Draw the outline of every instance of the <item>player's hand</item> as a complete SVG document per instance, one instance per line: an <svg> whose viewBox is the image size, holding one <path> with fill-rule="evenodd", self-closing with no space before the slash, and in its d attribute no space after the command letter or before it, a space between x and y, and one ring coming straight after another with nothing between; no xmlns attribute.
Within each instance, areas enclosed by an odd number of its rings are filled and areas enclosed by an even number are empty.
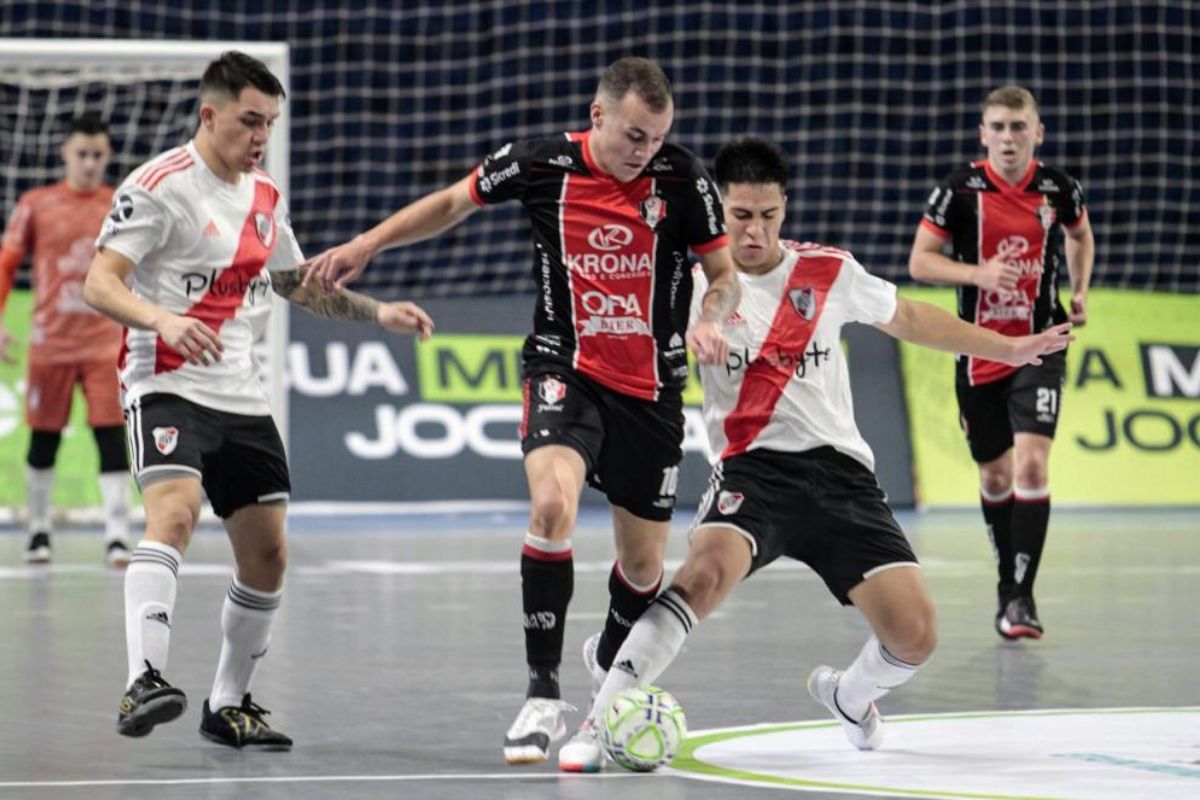
<svg viewBox="0 0 1200 800"><path fill-rule="evenodd" d="M1070 303L1070 310L1068 314L1068 318L1071 324L1075 327L1083 327L1087 323L1086 294L1082 292L1077 292L1073 294Z"/></svg>
<svg viewBox="0 0 1200 800"><path fill-rule="evenodd" d="M728 356L728 344L725 338L720 324L711 320L701 319L687 332L687 344L695 354L699 363L707 365L724 363Z"/></svg>
<svg viewBox="0 0 1200 800"><path fill-rule="evenodd" d="M11 364L16 363L16 356L12 349L17 343L16 339L4 328L0 326L0 362Z"/></svg>
<svg viewBox="0 0 1200 800"><path fill-rule="evenodd" d="M192 317L169 315L157 331L166 344L185 358L191 364L207 366L222 360L224 346L218 334L201 320Z"/></svg>
<svg viewBox="0 0 1200 800"><path fill-rule="evenodd" d="M1020 275L1019 267L1005 260L1000 256L994 256L979 265L974 274L974 282L979 288L990 291L999 290L1012 290L1016 289Z"/></svg>
<svg viewBox="0 0 1200 800"><path fill-rule="evenodd" d="M1039 334L1014 338L1012 356L1006 362L1017 366L1028 364L1037 365L1042 363L1041 357L1064 350L1070 342L1075 341L1076 337L1070 333L1071 323L1067 322L1059 324L1047 329Z"/></svg>
<svg viewBox="0 0 1200 800"><path fill-rule="evenodd" d="M301 267L303 274L301 288L308 287L311 281L317 281L326 295L342 289L363 272L372 255L370 246L359 236L347 242L327 250L303 263Z"/></svg>
<svg viewBox="0 0 1200 800"><path fill-rule="evenodd" d="M380 325L388 331L400 333L415 332L421 341L429 339L433 332L434 324L431 318L422 308L411 302L392 302L379 304L377 318Z"/></svg>

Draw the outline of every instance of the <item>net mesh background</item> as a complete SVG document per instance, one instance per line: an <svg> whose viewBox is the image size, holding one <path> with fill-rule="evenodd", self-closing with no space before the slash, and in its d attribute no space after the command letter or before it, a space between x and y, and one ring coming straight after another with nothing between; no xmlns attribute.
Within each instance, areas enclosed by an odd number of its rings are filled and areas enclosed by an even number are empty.
<svg viewBox="0 0 1200 800"><path fill-rule="evenodd" d="M672 138L710 163L718 148L736 134L755 133L777 140L794 160L785 235L847 247L874 273L906 283L908 249L929 190L949 171L983 155L978 143L979 102L989 89L1012 81L1028 86L1039 99L1048 133L1040 157L1083 181L1098 244L1094 285L1195 292L1200 288L1200 78L1197 74L1199 4L1192 2L873 2L603 3L455 0L433 3L272 3L244 9L126 0L6 2L0 5L0 36L286 41L291 46L291 207L298 238L309 255L345 240L412 200L454 181L508 140L585 129L596 81L606 64L627 54L658 60L675 84L677 113ZM118 154L111 177L116 181L147 156L186 139L194 118L193 81L89 81L33 90L6 75L0 83L0 209L7 216L19 192L58 177L57 146L65 120L85 106L111 115ZM356 286L381 296L471 295L531 291L528 220L517 202L483 211L436 240L378 256Z"/></svg>

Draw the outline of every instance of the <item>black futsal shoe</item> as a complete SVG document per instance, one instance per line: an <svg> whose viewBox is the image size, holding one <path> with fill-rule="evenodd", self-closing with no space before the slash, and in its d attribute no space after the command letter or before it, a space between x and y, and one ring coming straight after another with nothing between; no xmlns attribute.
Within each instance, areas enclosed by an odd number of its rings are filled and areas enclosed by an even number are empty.
<svg viewBox="0 0 1200 800"><path fill-rule="evenodd" d="M1045 630L1038 619L1035 605L1032 596L1018 596L1010 600L1003 612L996 620L996 629L1002 637L1012 640L1023 638L1041 639Z"/></svg>
<svg viewBox="0 0 1200 800"><path fill-rule="evenodd" d="M293 743L291 738L271 728L262 718L270 712L251 701L251 695L246 693L240 706L227 706L211 711L207 698L203 705L200 734L211 741L238 749L251 749L269 751L289 751Z"/></svg>
<svg viewBox="0 0 1200 800"><path fill-rule="evenodd" d="M170 685L150 663L146 661L147 670L136 679L121 699L117 725L118 734L133 737L142 737L148 735L156 725L174 720L185 712L187 705L186 697L181 690Z"/></svg>

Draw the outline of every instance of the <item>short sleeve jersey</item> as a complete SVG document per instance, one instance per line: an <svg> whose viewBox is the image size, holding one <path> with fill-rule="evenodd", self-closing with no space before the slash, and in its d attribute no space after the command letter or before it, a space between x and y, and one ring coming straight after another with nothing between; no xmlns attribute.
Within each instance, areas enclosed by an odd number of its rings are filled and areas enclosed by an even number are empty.
<svg viewBox="0 0 1200 800"><path fill-rule="evenodd" d="M895 285L869 274L847 251L810 243L783 242L784 258L778 266L761 276L738 272L742 294L737 312L723 325L730 352L725 364L699 366L704 393L704 416L715 462L755 449L800 452L829 445L874 470L873 454L855 423L847 365L840 343L842 325L852 322L871 324L891 321L897 306ZM699 295L704 285L704 275L696 270L697 297L692 304L693 318L700 313Z"/></svg>
<svg viewBox="0 0 1200 800"><path fill-rule="evenodd" d="M470 179L471 196L480 205L519 199L532 217L533 275L538 288L533 331L526 341L522 357L526 373L568 366L616 392L653 401L663 391L680 391L688 375L685 340L692 286L687 250L705 254L727 244L719 191L699 160L685 149L666 143L639 177L623 183L603 171L593 160L588 147L589 131L508 144L486 158Z"/></svg>
<svg viewBox="0 0 1200 800"><path fill-rule="evenodd" d="M34 307L30 331L29 358L34 363L67 363L96 360L116 360L120 346L121 327L95 311L83 301L83 283L95 252L94 242L111 204L113 189L108 185L86 192L73 190L65 180L23 193L10 217L3 239L3 249L22 255L32 253Z"/></svg>
<svg viewBox="0 0 1200 800"><path fill-rule="evenodd" d="M951 240L954 257L960 262L975 265L998 255L1019 267L1020 275L1016 290L982 290L974 286L957 287L959 318L1008 335L1028 335L1067 319L1057 295L1058 274L1065 260L1061 228L1081 225L1087 214L1082 187L1073 177L1035 161L1017 184L1010 184L983 159L951 174L930 193L921 225L941 238ZM1015 372L1019 367L975 357L958 356L958 381L976 385L992 382Z"/></svg>
<svg viewBox="0 0 1200 800"><path fill-rule="evenodd" d="M96 244L133 260L132 291L138 297L177 314L200 319L217 332L225 346L221 361L206 366L190 364L151 330L126 329L119 365L126 405L151 392L173 393L200 405L227 412L251 415L270 413L252 346L264 330L271 305L270 271L291 269L304 260L291 228L286 203L274 181L261 169L243 175L236 185L221 180L204 164L193 143L165 153L136 169L117 190L111 212Z"/></svg>

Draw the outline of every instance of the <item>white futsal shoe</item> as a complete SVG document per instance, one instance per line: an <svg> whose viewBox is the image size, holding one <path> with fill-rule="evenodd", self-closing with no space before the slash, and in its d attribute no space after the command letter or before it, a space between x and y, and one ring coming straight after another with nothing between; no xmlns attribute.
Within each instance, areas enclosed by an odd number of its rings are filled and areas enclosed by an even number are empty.
<svg viewBox="0 0 1200 800"><path fill-rule="evenodd" d="M505 736L503 751L506 762L510 764L531 764L540 763L548 759L550 744L564 737L567 731L563 712L576 709L562 700L535 697L528 698Z"/></svg>
<svg viewBox="0 0 1200 800"><path fill-rule="evenodd" d="M865 715L859 720L854 720L843 712L837 701L837 689L841 673L828 666L821 665L814 669L808 678L807 687L811 696L826 707L841 724L849 741L859 750L875 750L881 745L883 738L883 723L875 704L871 703Z"/></svg>
<svg viewBox="0 0 1200 800"><path fill-rule="evenodd" d="M598 664L597 659L598 646L603 633L596 633L589 637L584 643L582 652L584 664L589 674L591 681L591 700L594 702L607 676L607 670L602 669Z"/></svg>
<svg viewBox="0 0 1200 800"><path fill-rule="evenodd" d="M588 773L600 772L606 757L595 728L591 721L587 720L559 751L558 760L559 769L565 772Z"/></svg>

